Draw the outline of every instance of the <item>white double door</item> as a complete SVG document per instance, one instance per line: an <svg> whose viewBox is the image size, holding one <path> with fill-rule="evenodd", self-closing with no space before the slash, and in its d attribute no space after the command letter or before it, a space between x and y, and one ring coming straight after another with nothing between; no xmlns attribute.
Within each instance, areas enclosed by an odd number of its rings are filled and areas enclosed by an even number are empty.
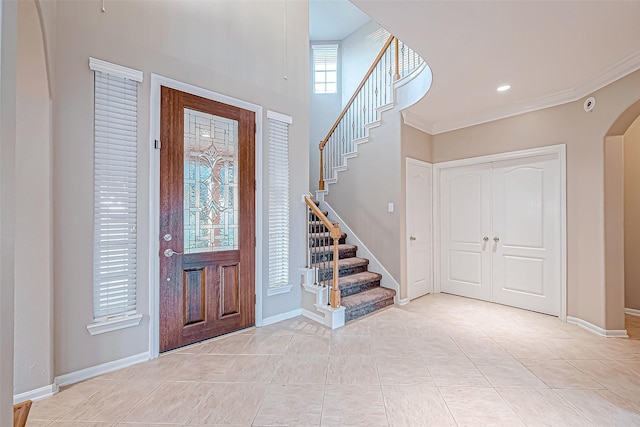
<svg viewBox="0 0 640 427"><path fill-rule="evenodd" d="M442 169L440 176L440 282L442 292L490 301L553 315L560 315L561 287L561 180L558 154L540 156Z"/></svg>

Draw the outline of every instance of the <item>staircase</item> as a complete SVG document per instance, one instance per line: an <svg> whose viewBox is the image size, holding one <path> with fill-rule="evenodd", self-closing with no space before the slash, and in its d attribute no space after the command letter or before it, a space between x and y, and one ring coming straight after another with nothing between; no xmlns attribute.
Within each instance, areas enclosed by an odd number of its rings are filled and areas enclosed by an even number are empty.
<svg viewBox="0 0 640 427"><path fill-rule="evenodd" d="M350 321L390 305L394 304L395 291L380 286L382 275L368 271L369 260L357 257L357 246L346 244L347 235L343 233L339 241L338 251L339 257L338 264L339 280L338 278L341 300L341 306L345 307L345 321ZM311 211L309 225L309 241L311 268L318 268L318 283L330 282L333 276L333 242L325 225ZM327 216L329 212L324 211L323 215ZM320 203L315 201L317 207Z"/></svg>

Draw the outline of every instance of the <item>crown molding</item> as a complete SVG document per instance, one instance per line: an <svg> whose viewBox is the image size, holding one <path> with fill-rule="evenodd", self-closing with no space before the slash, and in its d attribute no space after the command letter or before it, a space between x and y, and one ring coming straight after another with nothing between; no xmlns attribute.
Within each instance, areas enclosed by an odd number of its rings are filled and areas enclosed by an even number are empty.
<svg viewBox="0 0 640 427"><path fill-rule="evenodd" d="M576 101L640 69L640 49L620 60L602 71L581 85L537 98L522 100L512 104L485 111L478 114L468 115L464 117L436 122L429 122L413 112L407 111L403 113L404 122L408 125L433 135L460 129L547 108L553 107Z"/></svg>

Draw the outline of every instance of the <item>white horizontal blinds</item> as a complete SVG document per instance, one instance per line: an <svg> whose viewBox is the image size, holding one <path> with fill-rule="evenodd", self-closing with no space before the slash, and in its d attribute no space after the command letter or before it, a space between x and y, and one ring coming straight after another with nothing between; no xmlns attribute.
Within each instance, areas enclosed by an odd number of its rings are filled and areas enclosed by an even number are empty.
<svg viewBox="0 0 640 427"><path fill-rule="evenodd" d="M337 93L337 55L338 45L312 45L312 58L314 78L314 93L321 94L328 94Z"/></svg>
<svg viewBox="0 0 640 427"><path fill-rule="evenodd" d="M288 128L291 118L275 113L269 112L269 139L268 162L269 186L269 288L277 288L289 285L289 169L288 146Z"/></svg>
<svg viewBox="0 0 640 427"><path fill-rule="evenodd" d="M94 130L94 321L99 321L111 317L134 313L136 309L137 239L137 81L114 73L94 70L94 89L95 93Z"/></svg>

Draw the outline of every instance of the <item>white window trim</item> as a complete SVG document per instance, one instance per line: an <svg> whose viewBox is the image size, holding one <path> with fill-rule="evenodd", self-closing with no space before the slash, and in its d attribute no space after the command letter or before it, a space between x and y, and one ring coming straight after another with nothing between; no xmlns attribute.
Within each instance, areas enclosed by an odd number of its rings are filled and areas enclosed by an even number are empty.
<svg viewBox="0 0 640 427"><path fill-rule="evenodd" d="M140 323L143 316L142 314L129 314L126 315L99 321L91 324L87 325L87 329L92 336L125 328L138 326Z"/></svg>
<svg viewBox="0 0 640 427"><path fill-rule="evenodd" d="M94 321L86 326L87 329L92 336L126 328L138 326L144 316L136 312L138 310L118 315L111 317L94 319ZM111 63L98 59L89 57L89 66L90 70L103 72L132 80L139 83L143 81L143 72L141 71Z"/></svg>
<svg viewBox="0 0 640 427"><path fill-rule="evenodd" d="M312 89L312 93L315 95L337 95L340 91L340 77L339 50L340 46L336 43L315 43L311 45L311 57ZM336 92L317 92L315 87L316 83L314 53L313 54L314 49L325 49L328 48L336 48Z"/></svg>

